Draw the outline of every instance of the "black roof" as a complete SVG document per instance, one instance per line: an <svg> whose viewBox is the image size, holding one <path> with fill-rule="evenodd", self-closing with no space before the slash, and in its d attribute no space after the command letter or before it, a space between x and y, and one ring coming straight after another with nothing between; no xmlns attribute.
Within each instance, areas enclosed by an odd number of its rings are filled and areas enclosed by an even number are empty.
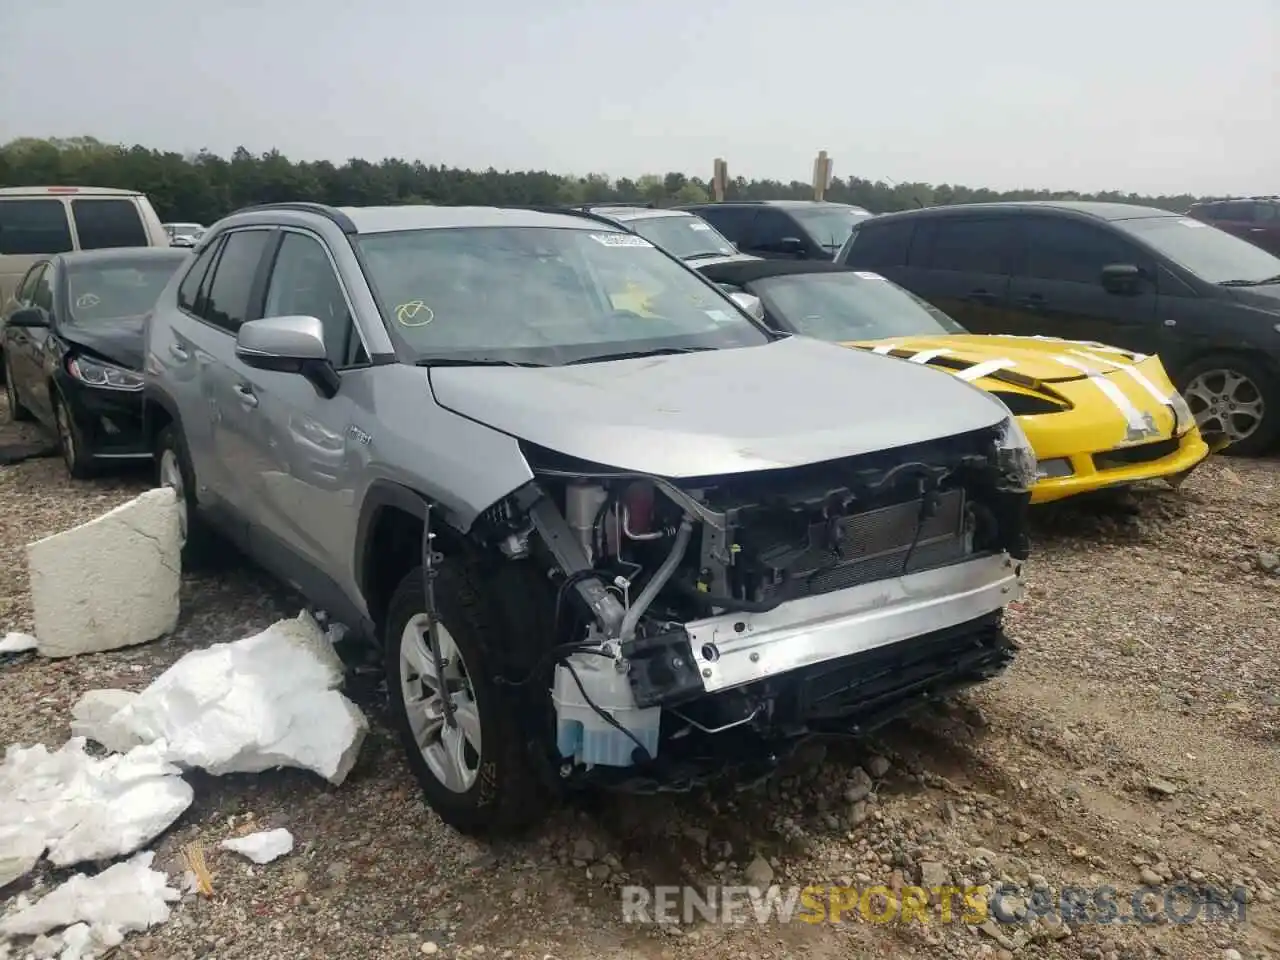
<svg viewBox="0 0 1280 960"><path fill-rule="evenodd" d="M876 220L893 220L917 217L957 216L976 213L1010 214L1020 212L1038 212L1051 211L1065 213L1078 217L1112 221L1161 217L1180 217L1184 215L1164 209L1118 202L1050 200L1007 201L940 205L877 215Z"/></svg>
<svg viewBox="0 0 1280 960"><path fill-rule="evenodd" d="M696 209L708 207L753 206L771 206L787 208L808 208L829 206L834 207L851 207L857 209L864 209L852 204L824 200L783 199L779 200L750 200L710 201L677 205L672 209Z"/></svg>
<svg viewBox="0 0 1280 960"><path fill-rule="evenodd" d="M102 248L61 253L52 258L67 267L84 266L125 262L125 263L152 260L159 262L170 260L176 263L190 255L191 248L156 246L154 247L118 247Z"/></svg>
<svg viewBox="0 0 1280 960"><path fill-rule="evenodd" d="M690 264L712 282L739 285L770 277L822 273L846 273L855 272L852 268L829 261L817 260L762 260L720 262L703 265L694 262Z"/></svg>

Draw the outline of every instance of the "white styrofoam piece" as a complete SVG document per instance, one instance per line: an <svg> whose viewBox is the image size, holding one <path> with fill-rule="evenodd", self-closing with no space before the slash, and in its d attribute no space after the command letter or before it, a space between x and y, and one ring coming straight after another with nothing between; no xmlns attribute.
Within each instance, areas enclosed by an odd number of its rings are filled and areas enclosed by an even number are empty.
<svg viewBox="0 0 1280 960"><path fill-rule="evenodd" d="M294 843L293 835L285 828L276 828L224 840L219 844L220 848L241 854L256 864L266 864L293 851Z"/></svg>
<svg viewBox="0 0 1280 960"><path fill-rule="evenodd" d="M36 649L38 645L37 639L33 635L17 632L8 632L0 641L0 653L18 653Z"/></svg>
<svg viewBox="0 0 1280 960"><path fill-rule="evenodd" d="M294 767L313 771L336 785L343 781L353 765L369 726L362 712L339 691L344 675L344 666L314 618L304 611L297 618L279 621L254 636L187 653L142 692L108 717L101 701L77 707L77 732L101 743L168 742L167 758L183 767L203 769L213 774L260 772L279 767Z"/></svg>
<svg viewBox="0 0 1280 960"><path fill-rule="evenodd" d="M175 629L179 612L180 564L180 531L177 498L170 488L157 487L87 523L26 545L37 650L43 656L64 657L115 649L151 641Z"/></svg>
<svg viewBox="0 0 1280 960"><path fill-rule="evenodd" d="M78 924L88 925L90 934L97 930L106 937L117 938L128 932L142 931L168 920L172 903L180 899L180 893L168 885L168 878L164 872L151 869L154 851L145 851L107 868L96 875L76 874L33 904L20 902L18 909L0 920L0 937L37 936Z"/></svg>
<svg viewBox="0 0 1280 960"><path fill-rule="evenodd" d="M86 861L111 859L137 850L168 828L193 801L193 789L181 778L179 770L163 758L167 748L163 742L136 748L126 754L97 759L85 754L83 738L73 738L52 754L41 744L26 748L10 745L0 766L0 833L6 853L13 852L13 858L0 858L9 881L28 871L44 851L57 867Z"/></svg>
<svg viewBox="0 0 1280 960"><path fill-rule="evenodd" d="M124 707L136 700L138 694L123 690L107 688L87 691L72 707L71 736L84 737L100 744L109 751L124 753L143 742L123 724L113 721Z"/></svg>

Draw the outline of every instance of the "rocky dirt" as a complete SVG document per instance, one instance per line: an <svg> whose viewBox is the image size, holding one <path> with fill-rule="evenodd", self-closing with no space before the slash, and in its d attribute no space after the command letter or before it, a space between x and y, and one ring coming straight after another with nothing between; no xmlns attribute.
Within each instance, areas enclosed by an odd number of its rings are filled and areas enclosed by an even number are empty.
<svg viewBox="0 0 1280 960"><path fill-rule="evenodd" d="M356 676L351 691L375 721L356 769L340 788L298 773L194 778L197 802L158 844L157 863L180 873L181 845L201 839L214 877L214 894L186 897L169 923L116 949L119 957L315 958L504 957L560 958L1050 958L1257 958L1280 953L1280 462L1216 459L1175 492L1156 484L1125 496L1037 511L1028 597L1009 612L1009 632L1023 647L1010 672L948 707L895 726L874 741L814 744L775 780L745 793L724 789L676 797L602 797L564 809L529 839L490 847L458 836L425 809L382 716L373 683ZM640 925L622 923L620 886L695 884L884 885L891 895L923 878L927 885L1015 883L1021 890L1114 887L1117 919L1105 924L1103 907L1062 923L1044 919L1000 924L926 907L927 922L873 923L854 910L839 923ZM107 685L138 689L189 649L242 636L298 611L300 601L237 560L185 578L181 626L171 638L129 650L53 663L25 655L0 664L0 725L5 742L62 744L72 703L86 690ZM146 475L70 483L56 458L0 468L0 631L30 628L21 545L100 513L148 485ZM1242 891L1228 919L1132 923L1131 893L1143 885ZM299 844L291 855L261 868L215 848L219 840L253 826L290 828ZM41 869L35 893L61 877ZM1029 904L1008 897L1007 909L1026 913ZM1171 896L1171 907L1185 917L1188 902ZM6 425L0 446L16 437Z"/></svg>

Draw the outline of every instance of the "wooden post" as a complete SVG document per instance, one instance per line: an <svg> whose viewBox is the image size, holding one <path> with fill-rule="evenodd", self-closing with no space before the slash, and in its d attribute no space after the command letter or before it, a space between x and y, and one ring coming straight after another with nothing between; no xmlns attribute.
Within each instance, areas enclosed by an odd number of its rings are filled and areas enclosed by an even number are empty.
<svg viewBox="0 0 1280 960"><path fill-rule="evenodd" d="M713 197L716 202L720 202L724 201L727 187L727 165L725 160L718 158L714 160L712 183Z"/></svg>
<svg viewBox="0 0 1280 960"><path fill-rule="evenodd" d="M826 151L821 150L814 162L812 183L814 200L819 201L823 200L831 179L832 162Z"/></svg>

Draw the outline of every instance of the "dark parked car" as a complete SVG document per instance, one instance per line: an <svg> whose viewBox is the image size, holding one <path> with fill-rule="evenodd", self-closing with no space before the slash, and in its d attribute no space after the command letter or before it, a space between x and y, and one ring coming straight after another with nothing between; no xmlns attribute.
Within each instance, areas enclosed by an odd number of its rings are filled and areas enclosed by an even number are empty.
<svg viewBox="0 0 1280 960"><path fill-rule="evenodd" d="M66 465L72 477L86 477L107 462L151 458L152 452L141 430L144 319L175 270L189 257L189 251L171 248L117 248L61 254L37 261L22 278L0 334L0 341L10 417L18 420L35 419L57 433Z"/></svg>
<svg viewBox="0 0 1280 960"><path fill-rule="evenodd" d="M830 260L835 256L857 223L872 216L866 209L851 205L821 201L740 201L690 204L676 208L694 213L706 220L736 245L741 252L771 259L813 259Z"/></svg>
<svg viewBox="0 0 1280 960"><path fill-rule="evenodd" d="M1280 259L1200 220L1158 209L1115 203L1042 201L954 205L882 215L860 223L836 260L854 268L877 271L943 310L972 332L1061 338L1101 343L1159 356L1188 401L1205 435L1224 435L1235 454L1252 455L1268 449L1280 435Z"/></svg>
<svg viewBox="0 0 1280 960"><path fill-rule="evenodd" d="M1203 202L1194 204L1188 209L1188 215L1240 237L1274 254L1280 255L1280 197L1256 197Z"/></svg>

